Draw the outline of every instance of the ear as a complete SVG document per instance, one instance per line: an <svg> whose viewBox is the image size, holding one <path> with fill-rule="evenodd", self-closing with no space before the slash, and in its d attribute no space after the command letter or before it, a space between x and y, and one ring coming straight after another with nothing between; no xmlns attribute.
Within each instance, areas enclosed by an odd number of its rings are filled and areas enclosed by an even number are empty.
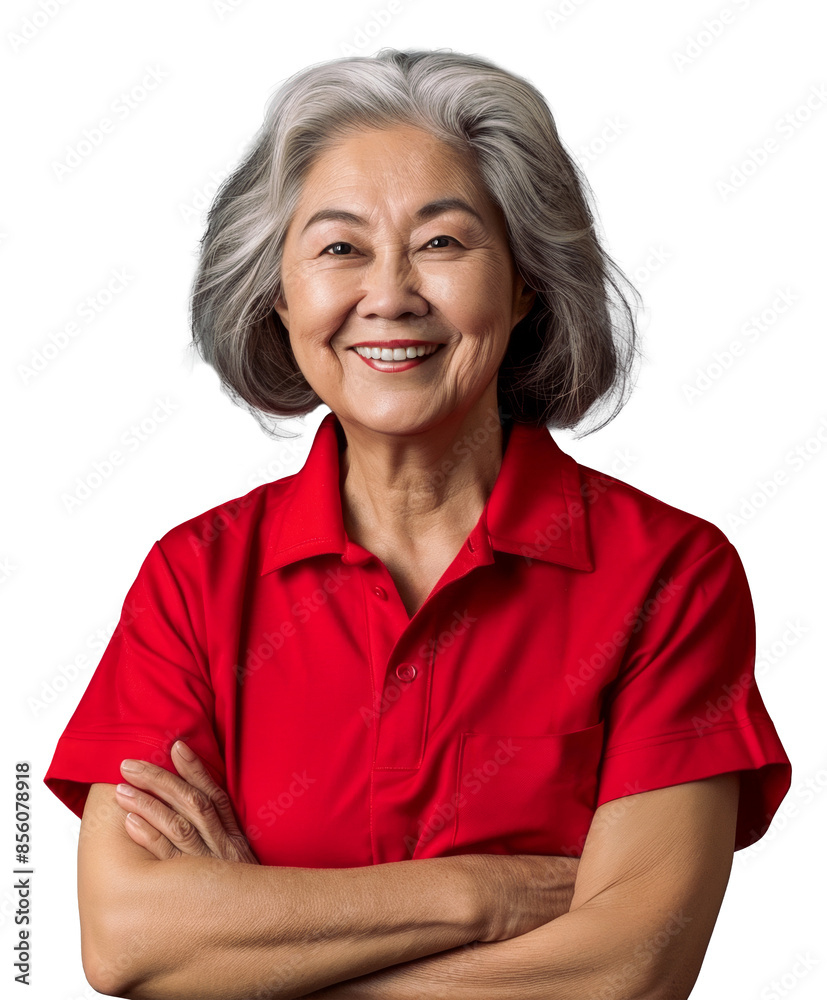
<svg viewBox="0 0 827 1000"><path fill-rule="evenodd" d="M515 313L514 326L518 323L526 316L533 306L536 299L536 291L528 286L523 277L517 274L515 293Z"/></svg>
<svg viewBox="0 0 827 1000"><path fill-rule="evenodd" d="M289 313L283 292L281 292L274 302L273 306L286 330L289 329L288 317Z"/></svg>

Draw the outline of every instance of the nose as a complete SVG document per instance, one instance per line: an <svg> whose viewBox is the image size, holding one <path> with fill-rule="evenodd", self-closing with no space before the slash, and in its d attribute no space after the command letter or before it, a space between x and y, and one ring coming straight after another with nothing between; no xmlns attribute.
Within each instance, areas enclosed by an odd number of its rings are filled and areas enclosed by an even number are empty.
<svg viewBox="0 0 827 1000"><path fill-rule="evenodd" d="M375 254L373 261L365 270L362 286L363 293L356 307L357 314L364 319L373 316L388 319L395 319L408 314L422 316L428 313L428 303L420 290L420 277L405 253L397 249L386 248Z"/></svg>

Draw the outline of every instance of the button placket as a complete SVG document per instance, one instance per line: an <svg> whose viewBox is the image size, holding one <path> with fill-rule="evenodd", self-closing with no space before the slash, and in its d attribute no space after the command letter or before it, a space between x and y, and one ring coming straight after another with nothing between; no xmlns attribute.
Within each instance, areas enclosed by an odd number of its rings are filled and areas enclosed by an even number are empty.
<svg viewBox="0 0 827 1000"><path fill-rule="evenodd" d="M392 598L388 588L395 586L387 569L377 558L370 575L374 579L365 581L371 603L382 599L377 590L385 590L387 602L381 613L368 614L377 706L374 716L377 733L374 762L374 769L414 770L420 767L427 742L427 724L433 679L434 644L425 639L434 629L434 601L438 609L443 603L439 596L448 588L455 590L460 581L476 569L493 563L494 557L482 518L424 604L409 620L396 591ZM376 583L377 574L389 581L385 588Z"/></svg>

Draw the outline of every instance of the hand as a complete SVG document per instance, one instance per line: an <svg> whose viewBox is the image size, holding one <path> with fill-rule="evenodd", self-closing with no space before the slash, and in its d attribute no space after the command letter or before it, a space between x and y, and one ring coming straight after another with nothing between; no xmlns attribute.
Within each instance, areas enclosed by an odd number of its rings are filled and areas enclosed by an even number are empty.
<svg viewBox="0 0 827 1000"><path fill-rule="evenodd" d="M238 826L228 794L212 779L198 756L180 740L172 747L172 760L180 777L147 761L128 760L121 764L121 773L128 784L116 785L116 800L128 813L125 824L129 837L162 861L183 855L210 856L230 861L260 864ZM138 765L138 770L126 769L125 764Z"/></svg>

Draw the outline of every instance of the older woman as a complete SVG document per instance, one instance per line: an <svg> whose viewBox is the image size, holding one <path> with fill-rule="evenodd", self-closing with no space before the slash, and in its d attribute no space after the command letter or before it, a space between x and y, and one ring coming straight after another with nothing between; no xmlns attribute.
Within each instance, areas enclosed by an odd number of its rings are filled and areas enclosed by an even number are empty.
<svg viewBox="0 0 827 1000"><path fill-rule="evenodd" d="M257 415L300 415L328 405L303 469L176 526L153 545L127 597L120 624L58 746L45 782L81 819L79 893L84 969L98 991L128 997L687 997L696 979L727 884L733 853L761 837L790 784L790 765L753 680L754 622L749 590L737 552L719 528L566 456L546 429L579 425L598 402L622 404L634 351L634 322L616 270L598 243L578 172L561 145L546 103L532 85L480 58L449 52L382 50L376 57L333 60L296 74L278 91L250 154L221 190L211 211L193 296L194 338L232 396Z"/></svg>

